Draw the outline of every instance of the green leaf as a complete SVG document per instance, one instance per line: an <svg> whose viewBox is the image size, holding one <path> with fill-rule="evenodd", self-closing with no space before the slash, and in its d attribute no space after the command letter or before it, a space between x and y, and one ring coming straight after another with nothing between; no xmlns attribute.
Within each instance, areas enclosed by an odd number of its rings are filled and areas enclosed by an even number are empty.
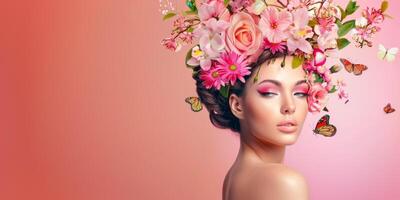
<svg viewBox="0 0 400 200"><path fill-rule="evenodd" d="M298 67L303 64L304 60L304 57L302 56L294 56L292 62L292 68L294 69Z"/></svg>
<svg viewBox="0 0 400 200"><path fill-rule="evenodd" d="M329 92L329 93L333 93L337 91L336 86L335 84L330 91Z"/></svg>
<svg viewBox="0 0 400 200"><path fill-rule="evenodd" d="M197 11L197 9L196 5L195 0L186 0L186 4L190 9L192 11Z"/></svg>
<svg viewBox="0 0 400 200"><path fill-rule="evenodd" d="M224 0L224 5L227 6L230 2L230 0Z"/></svg>
<svg viewBox="0 0 400 200"><path fill-rule="evenodd" d="M347 14L345 15L350 15L354 13L359 7L356 2L357 1L350 0L346 7L345 13Z"/></svg>
<svg viewBox="0 0 400 200"><path fill-rule="evenodd" d="M385 1L382 1L381 5L381 9L382 13L386 11L389 5L388 1L387 0L383 0Z"/></svg>
<svg viewBox="0 0 400 200"><path fill-rule="evenodd" d="M350 41L348 39L344 38L341 38L337 39L337 45L339 50L343 49L345 47L350 44Z"/></svg>
<svg viewBox="0 0 400 200"><path fill-rule="evenodd" d="M166 20L175 16L177 14L173 12L169 12L167 13L163 16L163 20Z"/></svg>
<svg viewBox="0 0 400 200"><path fill-rule="evenodd" d="M338 36L341 37L346 35L351 29L355 28L355 20L351 20L346 22L341 26L339 27L338 32Z"/></svg>
<svg viewBox="0 0 400 200"><path fill-rule="evenodd" d="M194 30L194 28L193 27L189 27L186 31L187 32L193 32Z"/></svg>
<svg viewBox="0 0 400 200"><path fill-rule="evenodd" d="M228 98L229 90L230 85L224 85L226 86L222 86L219 91L222 96L226 98Z"/></svg>
<svg viewBox="0 0 400 200"><path fill-rule="evenodd" d="M198 13L198 11L197 10L191 11L193 10L187 10L189 11L185 11L183 15L185 16L190 15L197 15Z"/></svg>
<svg viewBox="0 0 400 200"><path fill-rule="evenodd" d="M323 83L324 80L323 79L319 74L315 73L313 73L314 77L315 78L314 83Z"/></svg>
<svg viewBox="0 0 400 200"><path fill-rule="evenodd" d="M310 21L309 19L308 26L313 27L318 24L317 19L318 18L312 18Z"/></svg>
<svg viewBox="0 0 400 200"><path fill-rule="evenodd" d="M347 15L345 11L342 7L338 6L339 10L340 8L341 14L341 19L339 20L343 20Z"/></svg>

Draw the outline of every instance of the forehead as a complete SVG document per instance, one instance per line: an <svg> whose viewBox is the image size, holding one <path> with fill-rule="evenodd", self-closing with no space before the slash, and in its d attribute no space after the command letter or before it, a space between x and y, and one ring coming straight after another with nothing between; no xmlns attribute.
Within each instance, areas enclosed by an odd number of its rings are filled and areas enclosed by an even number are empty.
<svg viewBox="0 0 400 200"><path fill-rule="evenodd" d="M261 65L259 70L258 77L258 81L255 83L252 81L255 77L257 73L257 68L253 73L249 82L250 87L266 79L270 79L275 80L281 82L282 86L285 87L285 86L289 87L293 86L300 80L304 80L306 75L306 74L302 67L300 66L295 69L292 68L292 64L293 56L286 56L285 60L285 64L284 67L281 67L281 64L285 58L281 57L271 60L271 62L266 62Z"/></svg>

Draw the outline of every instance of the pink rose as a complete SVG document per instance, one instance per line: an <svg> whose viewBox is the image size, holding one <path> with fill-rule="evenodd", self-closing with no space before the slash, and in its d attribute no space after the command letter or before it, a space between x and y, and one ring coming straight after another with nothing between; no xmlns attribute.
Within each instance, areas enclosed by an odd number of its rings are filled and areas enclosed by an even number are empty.
<svg viewBox="0 0 400 200"><path fill-rule="evenodd" d="M309 95L307 98L308 106L308 110L313 113L318 112L320 112L325 106L327 102L328 98L328 92L320 83L316 83L311 86L311 87L308 94Z"/></svg>
<svg viewBox="0 0 400 200"><path fill-rule="evenodd" d="M253 62L258 55L258 54L262 53L262 33L256 24L252 16L248 13L240 12L242 13L237 13L231 16L230 22L230 26L226 31L225 36L225 40L228 50L232 51L240 55L251 56L249 62Z"/></svg>

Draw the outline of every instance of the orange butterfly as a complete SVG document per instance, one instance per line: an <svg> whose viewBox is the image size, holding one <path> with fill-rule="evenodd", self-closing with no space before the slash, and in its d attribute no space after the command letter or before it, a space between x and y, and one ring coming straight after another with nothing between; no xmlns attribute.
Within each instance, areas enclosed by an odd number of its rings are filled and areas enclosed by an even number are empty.
<svg viewBox="0 0 400 200"><path fill-rule="evenodd" d="M392 108L390 103L389 103L384 107L383 111L384 109L384 112L388 114L394 112L395 110L396 109Z"/></svg>
<svg viewBox="0 0 400 200"><path fill-rule="evenodd" d="M197 112L201 111L202 109L202 102L201 102L199 97L186 97L185 100L185 102L191 105L191 107L192 111Z"/></svg>
<svg viewBox="0 0 400 200"><path fill-rule="evenodd" d="M357 75L361 75L363 71L367 70L369 68L365 65L361 64L354 64L349 61L349 60L342 58L340 58L340 60L344 66L344 68L350 73L354 73L352 74L359 76Z"/></svg>
<svg viewBox="0 0 400 200"><path fill-rule="evenodd" d="M319 134L324 136L327 137L331 137L335 135L337 130L335 126L329 123L330 116L327 114L322 117L321 117L316 126L314 130L312 131L316 134Z"/></svg>

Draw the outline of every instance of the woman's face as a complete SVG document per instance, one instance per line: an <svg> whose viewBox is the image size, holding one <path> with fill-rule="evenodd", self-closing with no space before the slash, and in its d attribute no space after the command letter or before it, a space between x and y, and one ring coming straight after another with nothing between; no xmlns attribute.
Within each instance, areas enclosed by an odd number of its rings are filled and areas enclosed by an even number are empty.
<svg viewBox="0 0 400 200"><path fill-rule="evenodd" d="M257 73L257 68L245 84L245 90L243 96L239 98L240 106L240 112L235 113L240 120L240 124L243 132L249 134L264 142L268 142L277 145L291 145L296 141L302 128L306 116L308 112L307 95L309 88L305 78L306 74L301 66L293 70L291 65L293 56L286 56L285 65L282 69L281 64L283 57L278 58L268 64L266 62L262 64L258 76L258 80L255 84L253 80Z"/></svg>

